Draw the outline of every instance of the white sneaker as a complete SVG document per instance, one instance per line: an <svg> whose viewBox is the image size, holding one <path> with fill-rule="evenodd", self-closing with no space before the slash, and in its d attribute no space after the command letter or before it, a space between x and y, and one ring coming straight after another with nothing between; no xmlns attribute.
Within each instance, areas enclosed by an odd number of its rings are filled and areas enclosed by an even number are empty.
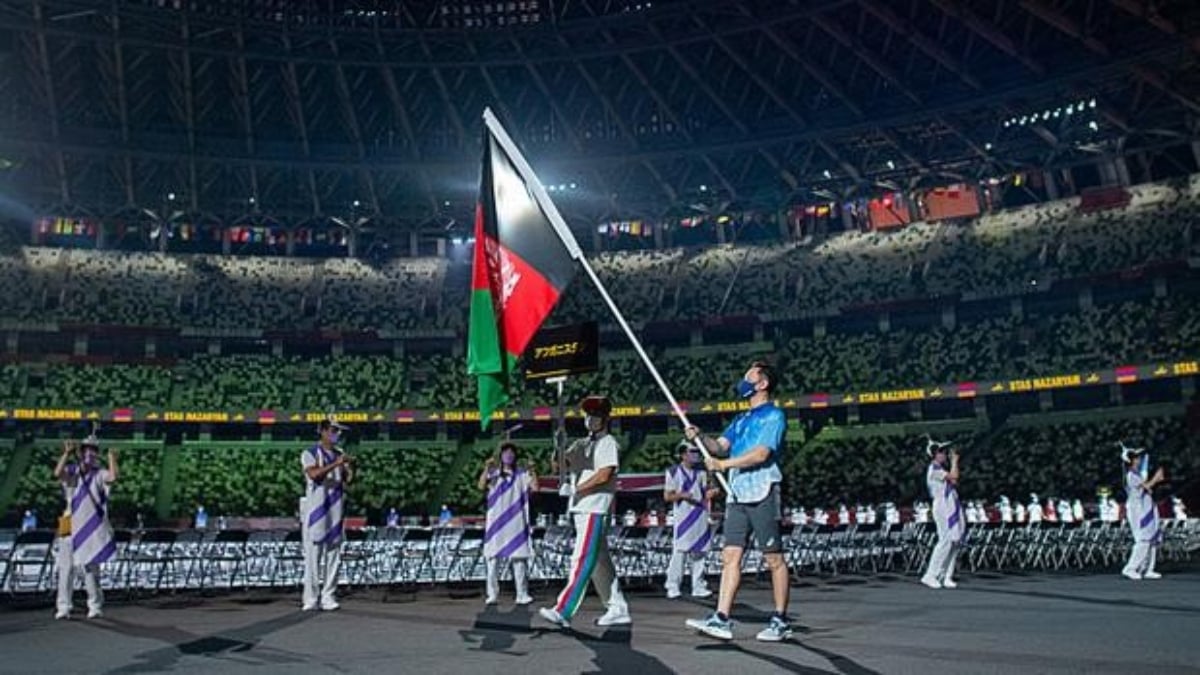
<svg viewBox="0 0 1200 675"><path fill-rule="evenodd" d="M702 619L689 619L685 623L688 627L711 637L722 640L728 641L733 639L732 628L732 621L726 620L721 620L717 613L715 612Z"/></svg>
<svg viewBox="0 0 1200 675"><path fill-rule="evenodd" d="M1132 580L1140 580L1144 577L1136 572L1128 571L1123 571L1122 575Z"/></svg>
<svg viewBox="0 0 1200 675"><path fill-rule="evenodd" d="M570 625L569 620L563 617L558 611L551 607L546 607L539 609L540 616L545 620L563 629L570 629Z"/></svg>
<svg viewBox="0 0 1200 675"><path fill-rule="evenodd" d="M314 603L309 603L307 604L303 604L301 608L301 612L310 612L318 610L318 605Z"/></svg>
<svg viewBox="0 0 1200 675"><path fill-rule="evenodd" d="M923 577L920 579L920 583L930 588L935 589L941 589L942 585L937 579L928 577Z"/></svg>
<svg viewBox="0 0 1200 675"><path fill-rule="evenodd" d="M341 608L338 602L334 601L330 601L326 602L322 602L319 608L323 611L336 611Z"/></svg>
<svg viewBox="0 0 1200 675"><path fill-rule="evenodd" d="M712 597L714 594L711 590L705 589L698 590L694 590L690 596L697 599L704 599Z"/></svg>
<svg viewBox="0 0 1200 675"><path fill-rule="evenodd" d="M68 611L60 610L55 613L54 618L56 620L65 620L70 618L70 612Z"/></svg>
<svg viewBox="0 0 1200 675"><path fill-rule="evenodd" d="M88 619L93 619L102 618L103 614L102 610L98 609L92 609L88 611L87 616Z"/></svg>
<svg viewBox="0 0 1200 675"><path fill-rule="evenodd" d="M515 605L526 605L531 604L534 600L533 596L527 595L519 596L515 599Z"/></svg>
<svg viewBox="0 0 1200 675"><path fill-rule="evenodd" d="M485 597L484 604L487 606L496 605L498 601L496 596L489 595Z"/></svg>
<svg viewBox="0 0 1200 675"><path fill-rule="evenodd" d="M665 588L667 593L666 596L669 599L676 599L681 597L681 590L677 587L673 587L669 586Z"/></svg>
<svg viewBox="0 0 1200 675"><path fill-rule="evenodd" d="M630 625L632 621L627 609L621 608L610 608L606 613L595 621L596 625L604 627L618 625Z"/></svg>
<svg viewBox="0 0 1200 675"><path fill-rule="evenodd" d="M1142 575L1142 579L1148 579L1153 580L1162 578L1162 574L1152 571L1148 571Z"/></svg>
<svg viewBox="0 0 1200 675"><path fill-rule="evenodd" d="M788 622L773 615L766 627L755 636L757 640L765 642L780 642L789 639L793 636L793 632Z"/></svg>
<svg viewBox="0 0 1200 675"><path fill-rule="evenodd" d="M948 589L953 589L958 587L957 583L951 579L945 579L942 583L942 587Z"/></svg>

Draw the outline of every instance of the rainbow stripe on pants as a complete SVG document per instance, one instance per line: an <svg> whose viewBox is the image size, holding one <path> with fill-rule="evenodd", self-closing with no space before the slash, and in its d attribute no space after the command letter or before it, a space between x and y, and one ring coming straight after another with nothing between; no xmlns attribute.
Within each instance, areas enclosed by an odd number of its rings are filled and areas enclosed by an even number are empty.
<svg viewBox="0 0 1200 675"><path fill-rule="evenodd" d="M595 570L601 551L605 544L608 526L608 514L589 514L585 526L575 533L578 539L575 545L570 575L566 586L559 595L554 609L565 619L569 619L577 612L585 597L588 584Z"/></svg>

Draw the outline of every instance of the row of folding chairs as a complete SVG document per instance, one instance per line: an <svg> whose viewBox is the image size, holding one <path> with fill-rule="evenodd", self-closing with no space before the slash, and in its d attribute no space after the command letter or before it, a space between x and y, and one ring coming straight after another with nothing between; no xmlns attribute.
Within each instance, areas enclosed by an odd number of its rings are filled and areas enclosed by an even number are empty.
<svg viewBox="0 0 1200 675"><path fill-rule="evenodd" d="M119 530L115 532L117 553L102 571L103 587L135 596L186 589L200 590L299 586L303 571L303 545L299 531ZM481 581L485 576L483 529L459 527L348 529L342 548L342 583L354 586L447 584ZM987 524L969 526L960 555L960 570L1001 572L1106 569L1118 564L1128 553L1131 543L1125 524L1088 521L1083 523ZM932 524L909 523L831 526L797 525L783 538L785 560L795 577L851 575L914 574L924 567L937 536ZM0 594L48 593L55 585L56 539L52 531L0 531ZM608 542L618 574L629 584L654 583L664 575L673 551L670 527L616 527L609 533ZM554 526L534 531L530 575L532 580L557 581L567 577L575 536L569 527ZM1165 522L1161 558L1174 561L1195 559L1200 548L1200 519ZM712 575L721 571L721 535L714 530L713 543L706 556L706 570ZM751 547L742 560L743 572L754 574L766 571L762 554Z"/></svg>

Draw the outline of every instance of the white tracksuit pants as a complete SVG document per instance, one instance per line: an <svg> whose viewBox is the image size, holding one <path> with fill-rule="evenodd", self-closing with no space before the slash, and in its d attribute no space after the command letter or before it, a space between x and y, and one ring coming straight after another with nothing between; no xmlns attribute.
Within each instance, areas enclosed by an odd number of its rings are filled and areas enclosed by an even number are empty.
<svg viewBox="0 0 1200 675"><path fill-rule="evenodd" d="M514 582L516 589L516 597L520 599L528 597L528 586L527 582L528 562L526 558L512 558L508 560L512 569ZM486 595L489 600L495 600L499 594L499 579L504 560L494 557L486 558L486 569L487 573L486 584Z"/></svg>
<svg viewBox="0 0 1200 675"><path fill-rule="evenodd" d="M76 573L82 572L88 600L87 599L88 612L101 612L103 605L103 592L99 580L100 565L88 565L78 569L74 564L71 537L56 537L55 544L57 548L56 565L58 579L56 609L59 614L69 614L72 608L72 598Z"/></svg>
<svg viewBox="0 0 1200 675"><path fill-rule="evenodd" d="M695 553L677 550L673 550L669 563L667 573L666 587L668 591L675 593L680 591L684 570L685 562L690 562L691 568L691 586L693 594L701 594L708 589L705 578L706 564L706 556L702 553Z"/></svg>
<svg viewBox="0 0 1200 675"><path fill-rule="evenodd" d="M341 542L331 545L313 544L309 543L306 532L303 538L304 560L304 571L302 607L307 609L330 605L336 602L336 591L340 574L341 554Z"/></svg>

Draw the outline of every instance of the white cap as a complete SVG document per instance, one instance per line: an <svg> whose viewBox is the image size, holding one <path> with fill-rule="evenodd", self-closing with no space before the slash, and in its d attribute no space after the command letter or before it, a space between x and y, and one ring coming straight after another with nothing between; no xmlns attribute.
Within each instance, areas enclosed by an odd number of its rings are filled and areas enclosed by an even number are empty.
<svg viewBox="0 0 1200 675"><path fill-rule="evenodd" d="M1146 451L1144 448L1127 447L1122 441L1117 443L1121 450L1121 458L1123 463L1129 463L1134 456L1142 454Z"/></svg>

